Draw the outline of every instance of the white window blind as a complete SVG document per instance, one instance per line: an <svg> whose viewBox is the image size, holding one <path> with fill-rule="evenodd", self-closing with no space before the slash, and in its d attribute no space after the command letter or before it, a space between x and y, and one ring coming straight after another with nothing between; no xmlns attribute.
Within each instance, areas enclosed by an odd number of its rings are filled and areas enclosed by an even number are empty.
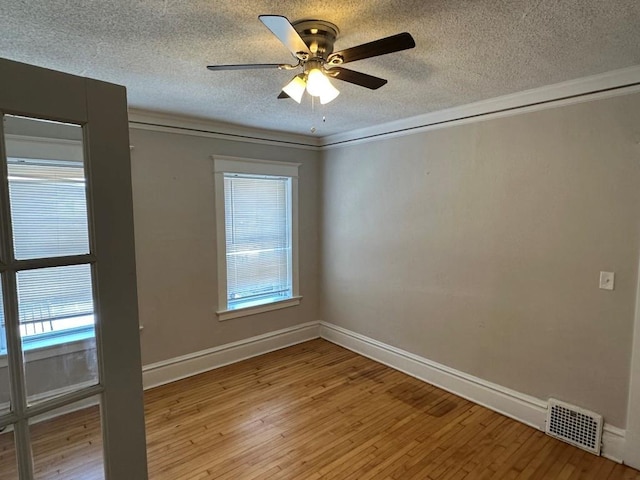
<svg viewBox="0 0 640 480"><path fill-rule="evenodd" d="M29 270L18 272L17 281L19 317L22 337L60 331L89 325L93 325L93 298L90 265L86 264L75 265Z"/></svg>
<svg viewBox="0 0 640 480"><path fill-rule="evenodd" d="M74 161L25 159L9 157L7 166L9 179L9 191L15 258L21 260L89 254L87 209L85 179L83 163ZM90 264L83 264L21 271L17 273L18 303L20 329L23 340L49 338L52 345L61 334L82 330L93 336L93 294ZM0 323L4 325L4 315L0 312ZM0 353L7 347L0 342Z"/></svg>
<svg viewBox="0 0 640 480"><path fill-rule="evenodd" d="M235 174L225 173L224 178L224 190L227 280L227 308L231 310L291 298L293 294L292 267L291 202L291 178L274 176Z"/></svg>
<svg viewBox="0 0 640 480"><path fill-rule="evenodd" d="M10 199L15 255L16 259L27 259L89 254L85 182L83 165L79 162L66 162L46 160L31 160L8 158L8 166Z"/></svg>

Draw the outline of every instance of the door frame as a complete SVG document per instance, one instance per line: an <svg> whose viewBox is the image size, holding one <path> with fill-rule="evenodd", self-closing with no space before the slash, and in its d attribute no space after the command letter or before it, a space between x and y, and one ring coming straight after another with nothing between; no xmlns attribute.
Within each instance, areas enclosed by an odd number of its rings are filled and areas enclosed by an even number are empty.
<svg viewBox="0 0 640 480"><path fill-rule="evenodd" d="M148 479L145 434L135 260L130 155L126 91L124 87L7 60L0 59L0 113L82 125L88 190L88 210L93 222L91 230L95 296L96 340L101 364L99 385L78 393L78 398L97 393L101 395L101 417L103 434L105 475L107 480L116 480L124 478ZM23 423L15 432L18 463L21 470L20 480L31 480L31 451L23 451L29 444L29 429ZM19 330L7 324L7 342L12 351L9 360L18 376L23 375ZM12 381L17 402L25 406L23 389L15 387L17 381ZM16 316L17 300L8 298L8 313ZM0 124L0 153L4 156L4 133ZM7 286L14 287L15 276L5 275ZM16 407L21 415L29 414L31 408ZM6 225L8 211L6 204L1 211ZM48 405L38 405L38 413L48 409ZM2 197L8 199L7 192L2 191Z"/></svg>
<svg viewBox="0 0 640 480"><path fill-rule="evenodd" d="M635 468L640 469L640 264L636 272L638 272L634 329L632 345L632 353L630 373L627 424L625 435L625 449L623 459L624 463Z"/></svg>

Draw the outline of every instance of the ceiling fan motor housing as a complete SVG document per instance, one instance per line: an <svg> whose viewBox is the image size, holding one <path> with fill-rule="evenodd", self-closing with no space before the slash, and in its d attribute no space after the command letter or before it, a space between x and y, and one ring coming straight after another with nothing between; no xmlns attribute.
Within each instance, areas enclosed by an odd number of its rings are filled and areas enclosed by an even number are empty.
<svg viewBox="0 0 640 480"><path fill-rule="evenodd" d="M324 64L327 60L328 56L333 53L334 43L339 34L339 30L337 26L329 22L322 20L305 20L294 21L292 24L295 29L308 47L312 55L310 59L306 53L302 52L297 54L298 58L305 63L308 60L317 60Z"/></svg>

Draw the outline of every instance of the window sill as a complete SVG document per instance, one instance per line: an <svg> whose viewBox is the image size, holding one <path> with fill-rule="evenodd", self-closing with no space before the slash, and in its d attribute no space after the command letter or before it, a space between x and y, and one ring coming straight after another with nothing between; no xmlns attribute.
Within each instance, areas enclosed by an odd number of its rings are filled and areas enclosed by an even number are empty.
<svg viewBox="0 0 640 480"><path fill-rule="evenodd" d="M287 299L266 304L259 305L231 310L221 310L216 312L219 321L223 321L262 313L294 306L299 305L302 298L302 296L295 296Z"/></svg>
<svg viewBox="0 0 640 480"><path fill-rule="evenodd" d="M48 342L45 340L32 340L27 344L23 344L23 352L25 356L25 361L30 362L88 350L95 349L95 343L93 330L93 326L90 331L71 332L57 336L54 344L50 339ZM0 351L0 368L7 366L7 353L4 351ZM90 341L90 345L86 344Z"/></svg>

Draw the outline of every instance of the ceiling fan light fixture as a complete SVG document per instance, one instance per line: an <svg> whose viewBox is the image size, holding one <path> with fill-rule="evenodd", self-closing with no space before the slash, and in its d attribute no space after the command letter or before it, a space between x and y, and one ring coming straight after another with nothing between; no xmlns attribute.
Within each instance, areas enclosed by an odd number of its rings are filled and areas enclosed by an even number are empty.
<svg viewBox="0 0 640 480"><path fill-rule="evenodd" d="M287 95L300 104L306 87L306 84L304 80L301 75L297 75L282 89Z"/></svg>
<svg viewBox="0 0 640 480"><path fill-rule="evenodd" d="M336 98L340 94L339 90L332 85L327 78L327 85L323 91L320 96L320 103L324 105L330 102Z"/></svg>
<svg viewBox="0 0 640 480"><path fill-rule="evenodd" d="M313 96L319 97L323 95L323 93L335 88L331 84L329 80L319 68L313 68L308 72L307 77L307 83L306 88L308 93Z"/></svg>
<svg viewBox="0 0 640 480"><path fill-rule="evenodd" d="M334 43L339 33L337 26L327 21L306 19L292 22L282 15L260 15L259 19L298 60L296 64L268 64L262 63L222 65L208 65L208 69L213 71L276 68L280 70L294 70L301 67L303 72L288 83L277 97L278 99L293 98L297 103L301 103L305 89L323 105L335 99L341 93L330 83L330 77L373 90L377 89L386 84L387 80L341 67L339 65L410 49L416 46L414 39L407 31L335 52Z"/></svg>

